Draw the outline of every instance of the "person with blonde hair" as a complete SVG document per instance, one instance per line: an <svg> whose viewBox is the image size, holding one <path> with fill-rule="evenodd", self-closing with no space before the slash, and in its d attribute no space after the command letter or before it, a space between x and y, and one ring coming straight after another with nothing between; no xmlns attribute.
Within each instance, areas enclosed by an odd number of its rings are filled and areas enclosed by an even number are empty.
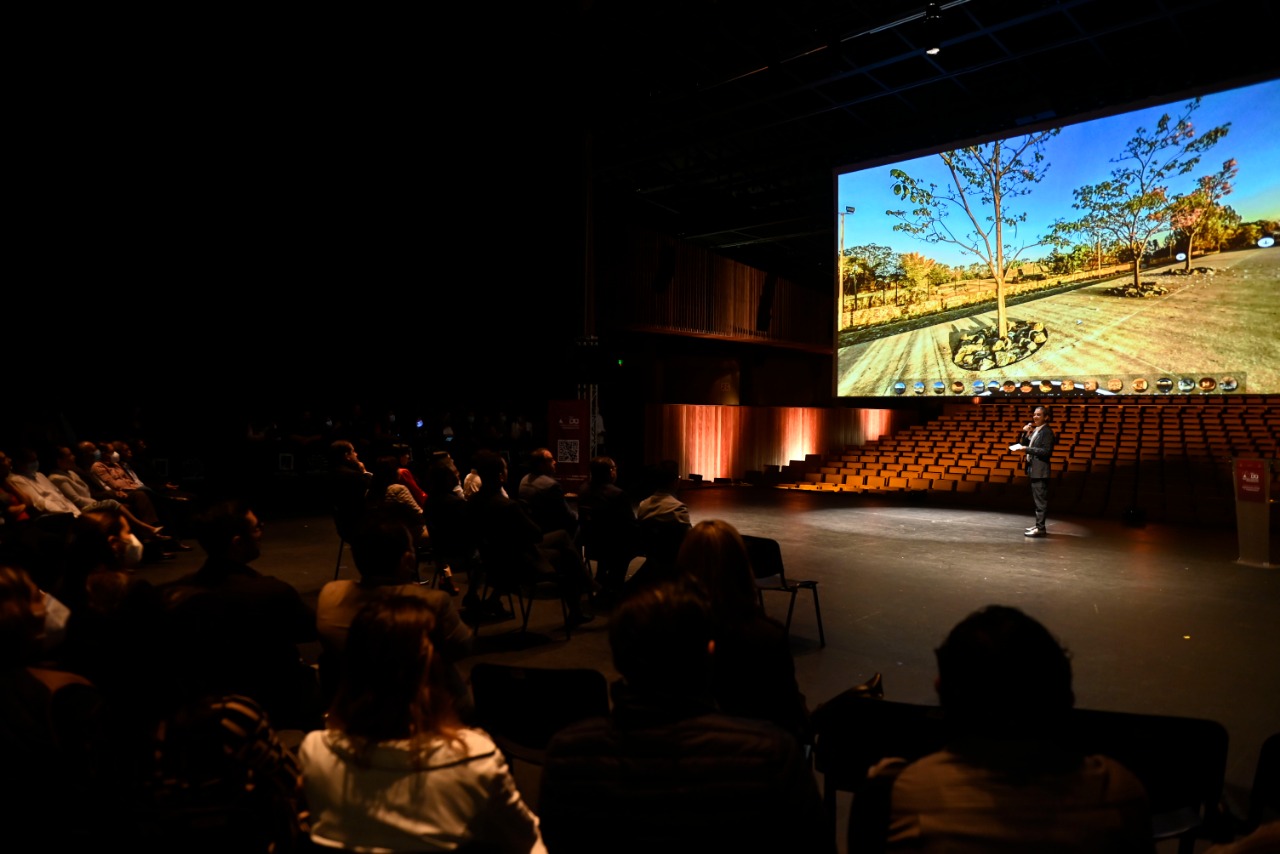
<svg viewBox="0 0 1280 854"><path fill-rule="evenodd" d="M716 644L713 690L719 707L727 714L770 720L804 741L807 737L809 713L805 697L799 689L786 626L764 613L746 545L737 529L726 521L714 519L700 522L685 535L676 559L676 570L699 585L711 606Z"/></svg>
<svg viewBox="0 0 1280 854"><path fill-rule="evenodd" d="M311 837L318 846L370 851L429 851L471 847L503 852L545 852L538 819L522 799L503 756L488 735L459 722L445 678L443 664L430 640L435 618L430 604L418 595L388 594L371 600L354 618L348 635L343 675L323 729L308 733L300 747L306 795L312 818Z"/></svg>

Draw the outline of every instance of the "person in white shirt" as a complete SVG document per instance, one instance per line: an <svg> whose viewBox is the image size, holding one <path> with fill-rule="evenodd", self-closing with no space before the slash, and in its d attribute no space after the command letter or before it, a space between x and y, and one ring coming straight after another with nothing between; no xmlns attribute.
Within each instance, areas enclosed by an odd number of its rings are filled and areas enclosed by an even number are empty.
<svg viewBox="0 0 1280 854"><path fill-rule="evenodd" d="M306 795L312 818L311 838L319 847L366 851L452 850L461 847L508 852L546 854L538 818L522 799L503 755L485 732L462 725L454 712L451 693L445 686L442 664L430 639L435 618L429 602L419 596L392 593L367 603L352 621L346 644L347 665L323 729L307 733L299 749Z"/></svg>

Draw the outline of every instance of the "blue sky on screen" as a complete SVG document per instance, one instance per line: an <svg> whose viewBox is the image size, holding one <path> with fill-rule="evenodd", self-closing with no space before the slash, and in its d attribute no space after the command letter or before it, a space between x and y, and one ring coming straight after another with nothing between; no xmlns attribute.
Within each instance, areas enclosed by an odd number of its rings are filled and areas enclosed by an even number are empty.
<svg viewBox="0 0 1280 854"><path fill-rule="evenodd" d="M1239 168L1232 193L1222 201L1238 212L1244 221L1280 217L1280 79L1205 96L1190 119L1198 133L1231 121L1229 134L1206 152L1193 172L1169 181L1170 192L1181 193L1194 189L1198 176L1217 173L1226 159L1236 158ZM1056 219L1073 220L1082 213L1072 207L1074 189L1107 180L1126 144L1141 127L1151 131L1165 112L1176 121L1191 99L1182 99L1154 107L1063 127L1061 133L1048 141L1044 149L1049 167L1043 181L1032 186L1031 195L1012 199L1012 211L1028 213L1014 240L1006 233L1006 243L1016 248L1038 242ZM838 177L837 212L854 207L856 212L845 215L843 247L876 244L901 252L917 252L949 265L968 264L979 259L950 244L930 244L915 236L891 230L899 220L886 216L886 210L910 209L908 204L892 194L890 170L898 167L924 184L936 183L940 190L950 186L950 176L937 154L846 173ZM953 229L965 233L972 230L962 212L955 210L947 218ZM1047 255L1049 247L1034 247L1023 252L1018 258L1032 261ZM837 213L837 240L840 232Z"/></svg>

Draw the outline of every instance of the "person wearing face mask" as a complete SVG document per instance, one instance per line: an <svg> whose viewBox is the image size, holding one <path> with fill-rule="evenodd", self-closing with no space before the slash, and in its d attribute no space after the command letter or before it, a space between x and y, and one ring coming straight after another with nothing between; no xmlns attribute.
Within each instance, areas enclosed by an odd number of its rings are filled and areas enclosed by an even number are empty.
<svg viewBox="0 0 1280 854"><path fill-rule="evenodd" d="M91 466L91 470L94 475L103 485L117 493L129 493L137 490L140 486L128 474L120 463L120 453L112 447L111 443L100 443L96 450L95 461Z"/></svg>
<svg viewBox="0 0 1280 854"><path fill-rule="evenodd" d="M123 490L114 489L105 485L93 471L94 464L100 461L102 457L101 451L95 443L86 440L77 443L74 447L74 464L73 469L88 486L92 497L98 499L112 498L122 500L127 496Z"/></svg>
<svg viewBox="0 0 1280 854"><path fill-rule="evenodd" d="M134 516L148 526L159 528L162 524L156 506L148 492L137 488L119 464L117 453L104 443L101 447L89 441L81 441L75 447L75 463L71 468L88 486L91 497L96 500L115 499L127 506ZM181 546L179 550L186 550L190 547Z"/></svg>
<svg viewBox="0 0 1280 854"><path fill-rule="evenodd" d="M12 454L11 471L7 478L9 485L18 491L26 500L28 512L33 512L39 516L57 516L65 514L68 519L74 518L80 515L80 509L73 503L41 472L38 456L34 450L29 448L22 448Z"/></svg>
<svg viewBox="0 0 1280 854"><path fill-rule="evenodd" d="M176 542L173 538L160 536L160 527L150 525L140 519L114 497L95 498L90 486L76 469L75 456L69 447L59 447L56 452L54 460L54 469L48 475L49 481L59 489L66 498L83 512L104 507L119 509L129 522L131 531L146 540L156 539L163 545L176 548Z"/></svg>
<svg viewBox="0 0 1280 854"><path fill-rule="evenodd" d="M0 532L24 526L30 522L31 515L28 511L26 496L10 483L9 477L12 473L12 461L6 453L0 450Z"/></svg>

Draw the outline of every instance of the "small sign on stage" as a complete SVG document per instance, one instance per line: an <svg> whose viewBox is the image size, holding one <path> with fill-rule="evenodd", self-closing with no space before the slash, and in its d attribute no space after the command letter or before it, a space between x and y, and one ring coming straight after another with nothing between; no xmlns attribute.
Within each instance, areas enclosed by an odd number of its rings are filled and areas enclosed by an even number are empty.
<svg viewBox="0 0 1280 854"><path fill-rule="evenodd" d="M1236 459L1236 476L1237 500L1244 501L1262 502L1266 501L1265 483L1264 479L1267 475L1265 462L1260 459Z"/></svg>

